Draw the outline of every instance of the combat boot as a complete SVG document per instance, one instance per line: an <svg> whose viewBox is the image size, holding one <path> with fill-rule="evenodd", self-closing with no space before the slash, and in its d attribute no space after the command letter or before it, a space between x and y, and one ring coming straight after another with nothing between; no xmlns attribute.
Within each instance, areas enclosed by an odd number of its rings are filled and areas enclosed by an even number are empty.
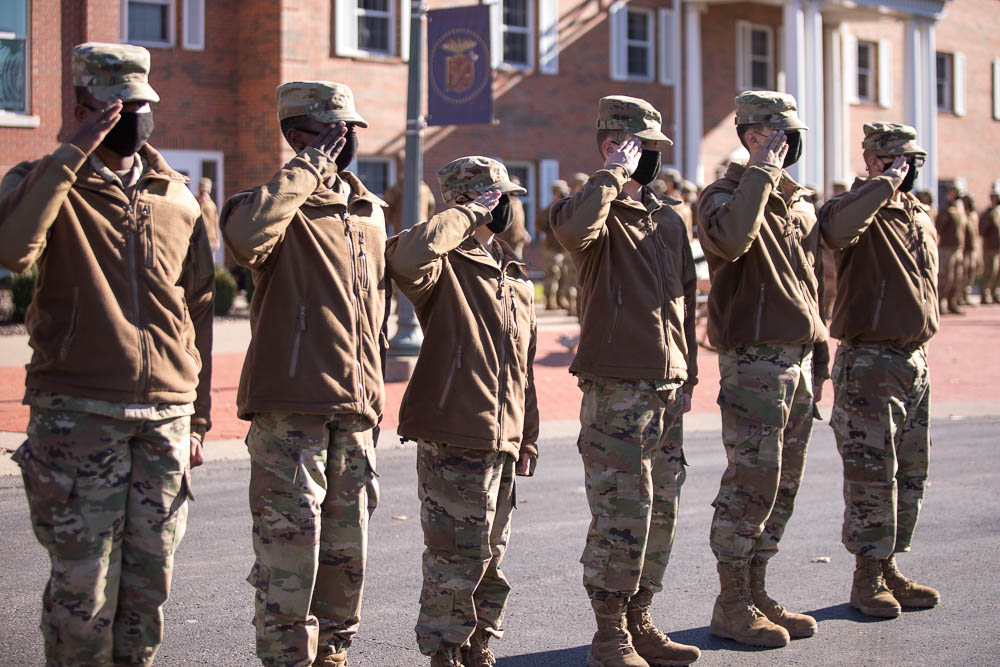
<svg viewBox="0 0 1000 667"><path fill-rule="evenodd" d="M551 294L546 297L546 301L545 310L557 310L559 307L556 295L555 294Z"/></svg>
<svg viewBox="0 0 1000 667"><path fill-rule="evenodd" d="M750 585L752 601L757 608L772 622L785 628L791 638L805 638L813 636L817 630L817 624L814 618L808 615L789 612L766 593L765 586L767 560L754 558L750 565Z"/></svg>
<svg viewBox="0 0 1000 667"><path fill-rule="evenodd" d="M317 659L313 664L322 667L348 667L347 647L339 648L333 645L330 652Z"/></svg>
<svg viewBox="0 0 1000 667"><path fill-rule="evenodd" d="M783 627L770 621L753 603L749 582L749 562L725 563L720 561L717 565L720 578L721 591L715 602L710 628L710 633L718 637L730 639L746 645L774 648L786 646L790 639L788 631Z"/></svg>
<svg viewBox="0 0 1000 667"><path fill-rule="evenodd" d="M629 600L626 613L627 628L632 638L632 644L638 654L652 667L661 667L691 664L700 658L700 650L696 647L673 642L655 626L651 618L650 609L653 593L647 589L641 588Z"/></svg>
<svg viewBox="0 0 1000 667"><path fill-rule="evenodd" d="M567 309L567 315L575 317L579 315L578 310L578 298L575 292L570 295L568 300Z"/></svg>
<svg viewBox="0 0 1000 667"><path fill-rule="evenodd" d="M956 300L949 300L948 303L947 312L951 314L960 315L964 315L965 313L959 306Z"/></svg>
<svg viewBox="0 0 1000 667"><path fill-rule="evenodd" d="M856 554L856 566L850 598L850 605L866 615L881 618L897 618L901 612L901 606L887 586L882 574L882 561L877 559L870 559Z"/></svg>
<svg viewBox="0 0 1000 667"><path fill-rule="evenodd" d="M488 642L491 635L481 628L477 628L470 638L470 645L461 649L463 664L467 667L491 667L496 664L496 659L492 651L488 647Z"/></svg>
<svg viewBox="0 0 1000 667"><path fill-rule="evenodd" d="M939 592L931 587L919 584L907 578L898 570L894 555L881 562L882 572L886 584L901 607L914 608L931 608L937 605L940 600Z"/></svg>
<svg viewBox="0 0 1000 667"><path fill-rule="evenodd" d="M430 667L465 667L462 661L460 648L456 647L444 648L438 651L431 656Z"/></svg>
<svg viewBox="0 0 1000 667"><path fill-rule="evenodd" d="M597 627L587 659L587 667L649 667L649 663L636 653L627 628L625 616L627 597L609 594L603 599L593 598L591 602L595 615Z"/></svg>

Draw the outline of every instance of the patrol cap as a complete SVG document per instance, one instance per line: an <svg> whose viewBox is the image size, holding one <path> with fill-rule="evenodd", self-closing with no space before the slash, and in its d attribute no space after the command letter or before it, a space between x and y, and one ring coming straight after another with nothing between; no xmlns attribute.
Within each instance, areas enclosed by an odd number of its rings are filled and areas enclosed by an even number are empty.
<svg viewBox="0 0 1000 667"><path fill-rule="evenodd" d="M72 53L72 69L74 86L86 88L97 99L107 102L118 99L124 102L159 102L160 98L148 82L148 76L150 69L150 54L145 48L127 44L88 42L74 46Z"/></svg>
<svg viewBox="0 0 1000 667"><path fill-rule="evenodd" d="M639 98L616 95L602 98L599 102L597 128L607 130L623 130L644 140L662 142L671 146L673 142L661 131L662 118L660 113L648 102Z"/></svg>
<svg viewBox="0 0 1000 667"><path fill-rule="evenodd" d="M525 195L526 189L512 182L504 165L499 161L481 156L467 156L449 162L439 170L437 175L442 195L446 201L451 201L464 194L481 194L491 189L498 189L504 194Z"/></svg>
<svg viewBox="0 0 1000 667"><path fill-rule="evenodd" d="M998 180L993 182L990 191L990 195L995 196L1000 196L1000 180Z"/></svg>
<svg viewBox="0 0 1000 667"><path fill-rule="evenodd" d="M957 192L959 196L966 194L967 190L967 185L965 179L961 177L955 177L952 182L946 189L953 189Z"/></svg>
<svg viewBox="0 0 1000 667"><path fill-rule="evenodd" d="M276 88L279 120L299 116L308 116L320 122L330 124L341 121L358 125L362 127L368 127L367 122L357 113L353 92L347 85L328 81L295 81L284 83Z"/></svg>
<svg viewBox="0 0 1000 667"><path fill-rule="evenodd" d="M199 181L199 188L202 189L211 190L213 183L211 179L206 177L202 177Z"/></svg>
<svg viewBox="0 0 1000 667"><path fill-rule="evenodd" d="M926 151L916 144L916 131L913 127L897 123L881 122L866 123L863 127L864 134L863 149L891 155L926 155Z"/></svg>
<svg viewBox="0 0 1000 667"><path fill-rule="evenodd" d="M697 193L698 189L697 185L693 182L688 179L683 180L681 188L682 192L693 193Z"/></svg>
<svg viewBox="0 0 1000 667"><path fill-rule="evenodd" d="M564 180L558 179L553 181L551 185L551 190L554 192L558 192L562 196L567 196L570 189L568 183Z"/></svg>
<svg viewBox="0 0 1000 667"><path fill-rule="evenodd" d="M573 175L573 182L575 186L584 186L589 180L590 176L583 172L578 172Z"/></svg>
<svg viewBox="0 0 1000 667"><path fill-rule="evenodd" d="M768 128L780 130L807 130L807 126L798 118L795 98L790 94L773 91L745 91L735 98L735 121L737 125L750 124L762 124Z"/></svg>
<svg viewBox="0 0 1000 667"><path fill-rule="evenodd" d="M680 171L675 168L668 168L662 171L662 175L664 179L669 181L678 186L681 184L683 179Z"/></svg>

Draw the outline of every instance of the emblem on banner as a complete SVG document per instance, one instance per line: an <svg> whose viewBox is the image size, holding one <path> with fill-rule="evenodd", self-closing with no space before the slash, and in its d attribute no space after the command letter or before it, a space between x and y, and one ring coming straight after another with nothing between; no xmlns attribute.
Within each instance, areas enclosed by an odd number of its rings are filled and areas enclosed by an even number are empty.
<svg viewBox="0 0 1000 667"><path fill-rule="evenodd" d="M445 58L446 76L446 89L458 93L464 92L473 86L475 82L475 63L478 57L473 50L477 44L474 40L457 38L444 42L440 48L452 54Z"/></svg>

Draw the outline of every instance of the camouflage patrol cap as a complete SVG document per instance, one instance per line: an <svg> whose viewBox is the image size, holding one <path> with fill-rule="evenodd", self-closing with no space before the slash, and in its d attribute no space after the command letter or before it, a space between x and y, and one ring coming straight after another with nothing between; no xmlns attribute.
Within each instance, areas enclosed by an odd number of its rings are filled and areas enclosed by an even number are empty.
<svg viewBox="0 0 1000 667"><path fill-rule="evenodd" d="M878 122L864 124L863 128L864 134L863 149L890 155L910 155L915 154L926 155L926 151L916 144L916 131L913 127L896 123Z"/></svg>
<svg viewBox="0 0 1000 667"><path fill-rule="evenodd" d="M322 123L331 123L342 121L368 128L367 122L356 112L353 92L347 85L328 81L293 81L277 86L278 115L279 121L287 118L299 116L308 116Z"/></svg>
<svg viewBox="0 0 1000 667"><path fill-rule="evenodd" d="M495 188L502 192L517 195L526 194L526 189L512 182L505 167L501 162L482 156L467 156L451 161L439 170L437 175L442 195L446 201L451 201L464 194L478 195Z"/></svg>
<svg viewBox="0 0 1000 667"><path fill-rule="evenodd" d="M558 179L551 182L551 189L553 192L557 192L563 197L568 195L570 189L568 183L564 180Z"/></svg>
<svg viewBox="0 0 1000 667"><path fill-rule="evenodd" d="M648 102L639 98L616 95L602 98L599 102L597 129L622 130L648 141L662 142L671 146L673 142L661 131L662 119L660 113Z"/></svg>
<svg viewBox="0 0 1000 667"><path fill-rule="evenodd" d="M148 82L148 76L150 69L150 54L145 48L127 44L88 42L74 46L72 53L72 69L74 86L87 88L92 95L98 99L107 102L118 99L124 102L159 102L160 98Z"/></svg>
<svg viewBox="0 0 1000 667"><path fill-rule="evenodd" d="M807 126L798 118L795 98L790 94L771 91L745 91L735 98L735 121L736 125L751 124L762 124L769 128L780 130L807 130Z"/></svg>
<svg viewBox="0 0 1000 667"><path fill-rule="evenodd" d="M581 186L586 185L590 178L589 174L582 172L578 172L573 175L573 182L575 186Z"/></svg>

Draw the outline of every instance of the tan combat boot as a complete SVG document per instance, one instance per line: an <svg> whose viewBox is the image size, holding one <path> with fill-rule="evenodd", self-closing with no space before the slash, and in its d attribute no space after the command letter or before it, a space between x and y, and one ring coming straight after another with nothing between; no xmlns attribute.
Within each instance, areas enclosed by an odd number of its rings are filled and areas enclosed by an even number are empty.
<svg viewBox="0 0 1000 667"><path fill-rule="evenodd" d="M785 646L789 643L790 637L786 629L770 621L753 603L749 583L749 562L728 563L718 562L717 567L720 577L721 591L716 601L710 626L710 633L718 637L730 639L746 645L775 648Z"/></svg>
<svg viewBox="0 0 1000 667"><path fill-rule="evenodd" d="M431 656L430 667L465 667L462 661L460 648L456 647L444 648L438 651Z"/></svg>
<svg viewBox="0 0 1000 667"><path fill-rule="evenodd" d="M940 600L939 592L931 587L919 584L905 577L897 568L894 555L881 562L882 572L886 584L901 607L914 608L931 608L937 605Z"/></svg>
<svg viewBox="0 0 1000 667"><path fill-rule="evenodd" d="M490 634L478 626L470 638L470 646L462 648L462 659L465 667L491 667L496 664L496 659L492 651L488 647L488 642L490 638Z"/></svg>
<svg viewBox="0 0 1000 667"><path fill-rule="evenodd" d="M808 615L789 612L766 593L765 586L767 560L754 558L750 563L750 585L752 601L757 608L772 622L785 628L791 638L805 638L813 636L817 630L817 624L815 619Z"/></svg>
<svg viewBox="0 0 1000 667"><path fill-rule="evenodd" d="M637 593L630 598L626 612L627 628L632 638L632 644L638 654L652 667L662 667L680 665L689 665L700 658L700 650L696 647L673 642L654 625L651 618L650 609L653 593L644 588L640 588Z"/></svg>
<svg viewBox="0 0 1000 667"><path fill-rule="evenodd" d="M856 566L850 598L850 605L866 615L881 618L897 618L901 612L900 604L886 585L882 572L882 561L877 559L871 559L856 555Z"/></svg>
<svg viewBox="0 0 1000 667"><path fill-rule="evenodd" d="M557 310L559 307L556 295L554 293L546 296L546 301L545 310Z"/></svg>
<svg viewBox="0 0 1000 667"><path fill-rule="evenodd" d="M331 652L317 659L317 661L313 663L319 667L348 667L347 648L341 648L331 647Z"/></svg>
<svg viewBox="0 0 1000 667"><path fill-rule="evenodd" d="M605 599L593 598L591 603L595 613L597 627L587 659L587 667L649 667L649 663L636 653L626 626L625 612L627 603L627 597L609 594Z"/></svg>

